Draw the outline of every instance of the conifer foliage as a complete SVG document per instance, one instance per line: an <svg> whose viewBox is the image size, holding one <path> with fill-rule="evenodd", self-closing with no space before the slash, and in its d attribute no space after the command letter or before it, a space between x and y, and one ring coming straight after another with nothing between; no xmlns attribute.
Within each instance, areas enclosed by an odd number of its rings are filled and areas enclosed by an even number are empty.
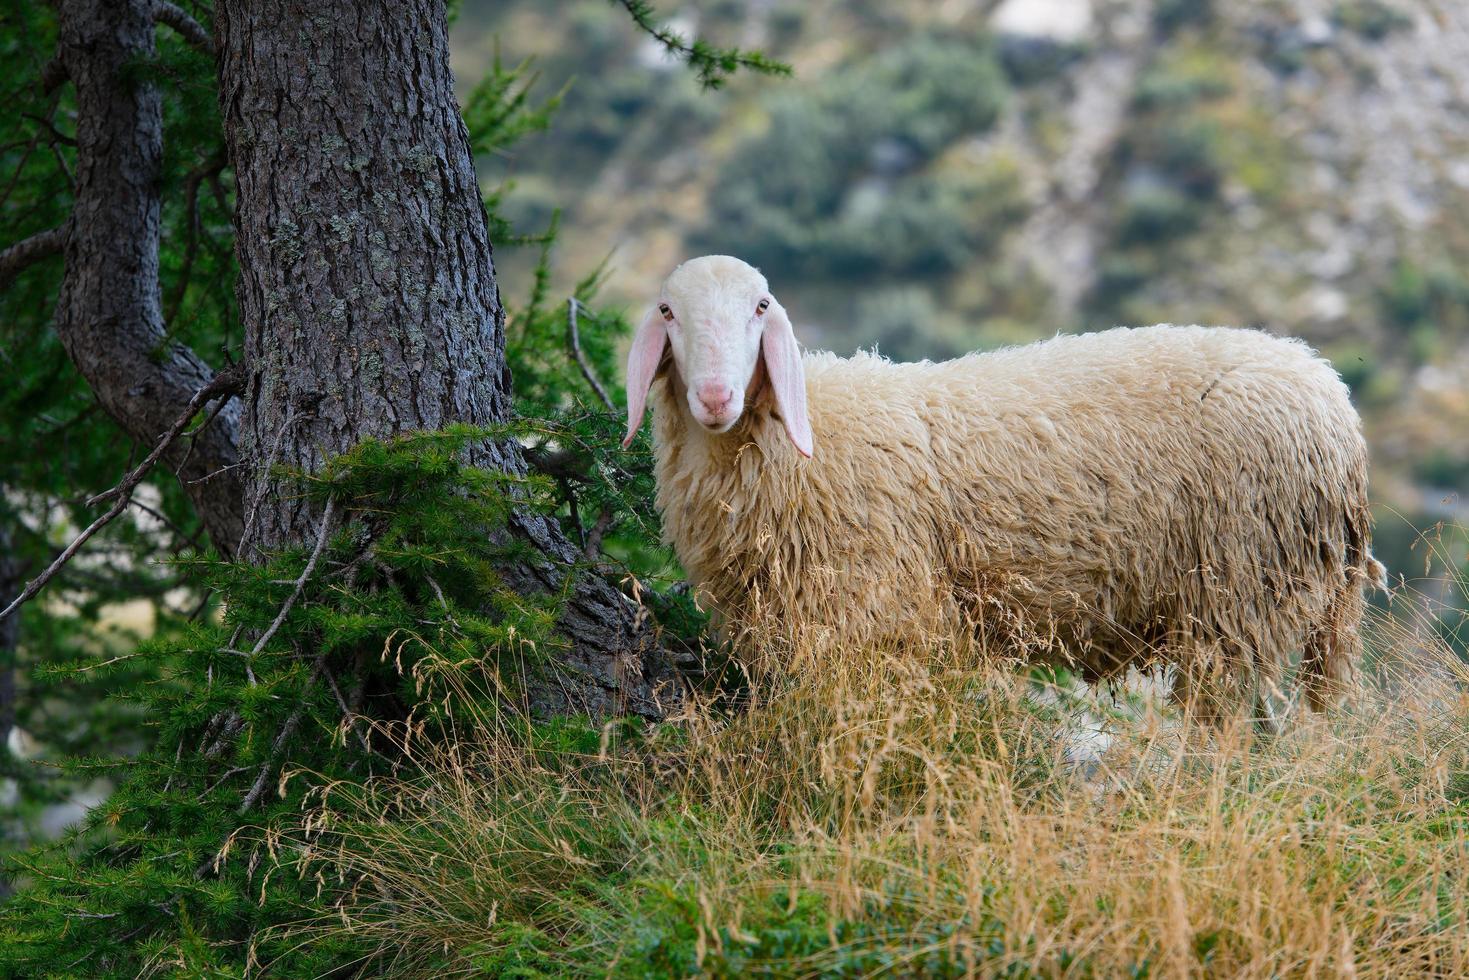
<svg viewBox="0 0 1469 980"><path fill-rule="evenodd" d="M259 436L263 404L276 397L271 330L293 329L290 292L312 254L311 228L257 210L258 159L270 137L247 124L257 98L234 30L261 16L262 3L64 2L13 6L4 18L6 60L30 69L10 82L11 103L25 110L0 122L3 354L13 383L0 392L0 600L53 564L40 598L21 607L0 637L0 724L18 724L49 753L45 770L0 751L0 774L22 805L0 819L24 832L23 816L101 776L114 790L60 841L8 853L2 879L16 891L0 909L0 976L242 975L267 956L278 976L321 975L355 959L350 947L270 948L266 928L328 907L332 884L269 874L271 828L323 783L394 773L413 738L453 739L455 714L466 711L523 732L548 709L658 717L678 694L675 665L689 673L701 623L658 542L646 445L619 449L613 348L626 322L594 307L597 272L560 299L549 289L552 229L522 235L495 214L503 188L465 210L485 277L471 287L490 297L487 324L453 321L444 329L484 328L503 405L485 414L444 412L421 425L367 425L339 446L319 437L300 453ZM500 151L518 136L547 125L556 100L535 102L525 68L498 66L473 92L447 153ZM429 189L423 255L387 257L366 210L327 217L343 266L356 259L376 273L439 262L433 230L446 202ZM613 608L645 645L643 678L625 685L587 655L598 609ZM353 342L414 342L413 324L394 320L362 290L304 299L359 326ZM501 310L487 237L543 249L525 305ZM276 22L279 38L308 40L325 62L359 58L325 4L312 10L319 32ZM152 602L150 629L98 640L106 604L142 597ZM690 41L686 58L700 73L783 67ZM423 32L385 40L427 44L446 80L445 7L424 0ZM290 421L317 417L316 404L362 378L320 377L321 392L287 391ZM371 163L332 155L337 132L275 134L322 151L316 159L362 175ZM347 5L336 11L408 30L402 8ZM363 197L381 218L412 208L382 185ZM57 560L58 548L88 523L98 530L69 562ZM405 154L404 181L431 173L443 160ZM324 175L287 169L271 175L308 185ZM265 227L268 238L236 241L235 230ZM95 200L118 213L94 228ZM137 233L118 257L124 217ZM641 3L632 13L646 28L653 12ZM391 333L362 335L377 316ZM282 289L251 292L274 274Z"/></svg>

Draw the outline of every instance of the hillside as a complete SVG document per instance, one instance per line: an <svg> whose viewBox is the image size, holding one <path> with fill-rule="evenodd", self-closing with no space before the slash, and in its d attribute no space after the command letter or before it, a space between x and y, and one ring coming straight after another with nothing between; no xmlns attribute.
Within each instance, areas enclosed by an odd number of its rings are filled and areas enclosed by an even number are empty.
<svg viewBox="0 0 1469 980"><path fill-rule="evenodd" d="M715 250L740 254L766 269L808 344L844 351L875 344L895 358L939 357L1067 331L1163 321L1250 324L1307 338L1331 356L1354 389L1375 448L1380 552L1411 579L1422 565L1409 549L1417 531L1442 518L1463 522L1469 462L1469 235L1462 220L1469 198L1469 9L1448 0L1286 0L1241 4L1186 0L939 0L909 3L718 1L664 8L679 30L764 49L794 65L794 80L740 77L725 90L705 93L603 0L563 4L490 4L466 2L454 36L461 79L477 78L497 47L507 64L533 56L543 97L569 86L550 132L526 141L511 158L481 161L487 184L514 179L510 211L527 230L545 225L554 206L564 207L558 269L570 280L611 255L610 298L637 306L681 257ZM511 296L525 279L528 255L502 256Z"/></svg>

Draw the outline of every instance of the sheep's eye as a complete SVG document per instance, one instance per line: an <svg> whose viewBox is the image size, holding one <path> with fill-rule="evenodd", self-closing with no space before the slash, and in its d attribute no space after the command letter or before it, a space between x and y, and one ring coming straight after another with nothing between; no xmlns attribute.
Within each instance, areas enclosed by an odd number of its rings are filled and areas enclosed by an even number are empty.
<svg viewBox="0 0 1469 980"><path fill-rule="evenodd" d="M659 307L660 312L666 321L672 322L674 318L673 314L670 308L667 304L660 304Z"/></svg>
<svg viewBox="0 0 1469 980"><path fill-rule="evenodd" d="M756 311L757 315L763 315L768 308L770 303L769 299L762 299L758 302Z"/></svg>

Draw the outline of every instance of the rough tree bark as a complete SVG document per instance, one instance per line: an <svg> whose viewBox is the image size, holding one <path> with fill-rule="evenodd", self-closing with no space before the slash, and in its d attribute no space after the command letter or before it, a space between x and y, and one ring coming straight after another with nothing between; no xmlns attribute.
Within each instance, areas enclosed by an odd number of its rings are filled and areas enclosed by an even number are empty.
<svg viewBox="0 0 1469 980"><path fill-rule="evenodd" d="M162 110L160 92L129 69L155 54L153 0L63 0L59 4L58 61L75 87L77 118L74 207L64 249L65 272L56 307L55 328L64 347L106 411L134 439L150 450L214 373L198 356L165 337L159 278L160 210L159 187L162 146ZM217 549L231 555L243 531L242 484L236 464L237 401L214 406L215 417L196 437L178 440L162 460L178 475Z"/></svg>
<svg viewBox="0 0 1469 980"><path fill-rule="evenodd" d="M308 502L282 485L275 464L311 472L360 440L463 422L494 425L511 417L511 383L504 355L504 324L483 205L449 70L446 16L442 0L332 0L306 5L287 0L223 0L216 8L221 103L237 187L238 298L245 327L247 376L241 450L247 461L247 527L241 554L252 555L315 538L319 519ZM651 629L632 602L596 575L578 576L561 628L570 645L557 678L533 689L534 707L545 712L584 711L597 716L629 711L655 716L662 712L655 688L667 675ZM552 521L521 512L513 528L547 559L516 571L522 590L557 590L577 554ZM487 441L473 449L471 463L520 474L526 466L516 443Z"/></svg>

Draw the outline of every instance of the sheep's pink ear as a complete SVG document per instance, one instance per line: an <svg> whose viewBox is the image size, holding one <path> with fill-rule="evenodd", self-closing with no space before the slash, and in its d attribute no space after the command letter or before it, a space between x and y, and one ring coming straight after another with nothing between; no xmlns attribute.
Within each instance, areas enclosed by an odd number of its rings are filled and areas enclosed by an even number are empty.
<svg viewBox="0 0 1469 980"><path fill-rule="evenodd" d="M781 305L773 300L764 316L765 322L762 337L762 351L769 380L788 435L795 448L804 456L811 457L813 452L813 437L808 414L805 380L801 356L790 321Z"/></svg>
<svg viewBox="0 0 1469 980"><path fill-rule="evenodd" d="M628 406L627 433L622 444L625 449L632 443L641 424L645 409L646 398L662 358L667 341L665 322L660 310L655 306L647 315L634 335L628 361L626 381L626 391Z"/></svg>

